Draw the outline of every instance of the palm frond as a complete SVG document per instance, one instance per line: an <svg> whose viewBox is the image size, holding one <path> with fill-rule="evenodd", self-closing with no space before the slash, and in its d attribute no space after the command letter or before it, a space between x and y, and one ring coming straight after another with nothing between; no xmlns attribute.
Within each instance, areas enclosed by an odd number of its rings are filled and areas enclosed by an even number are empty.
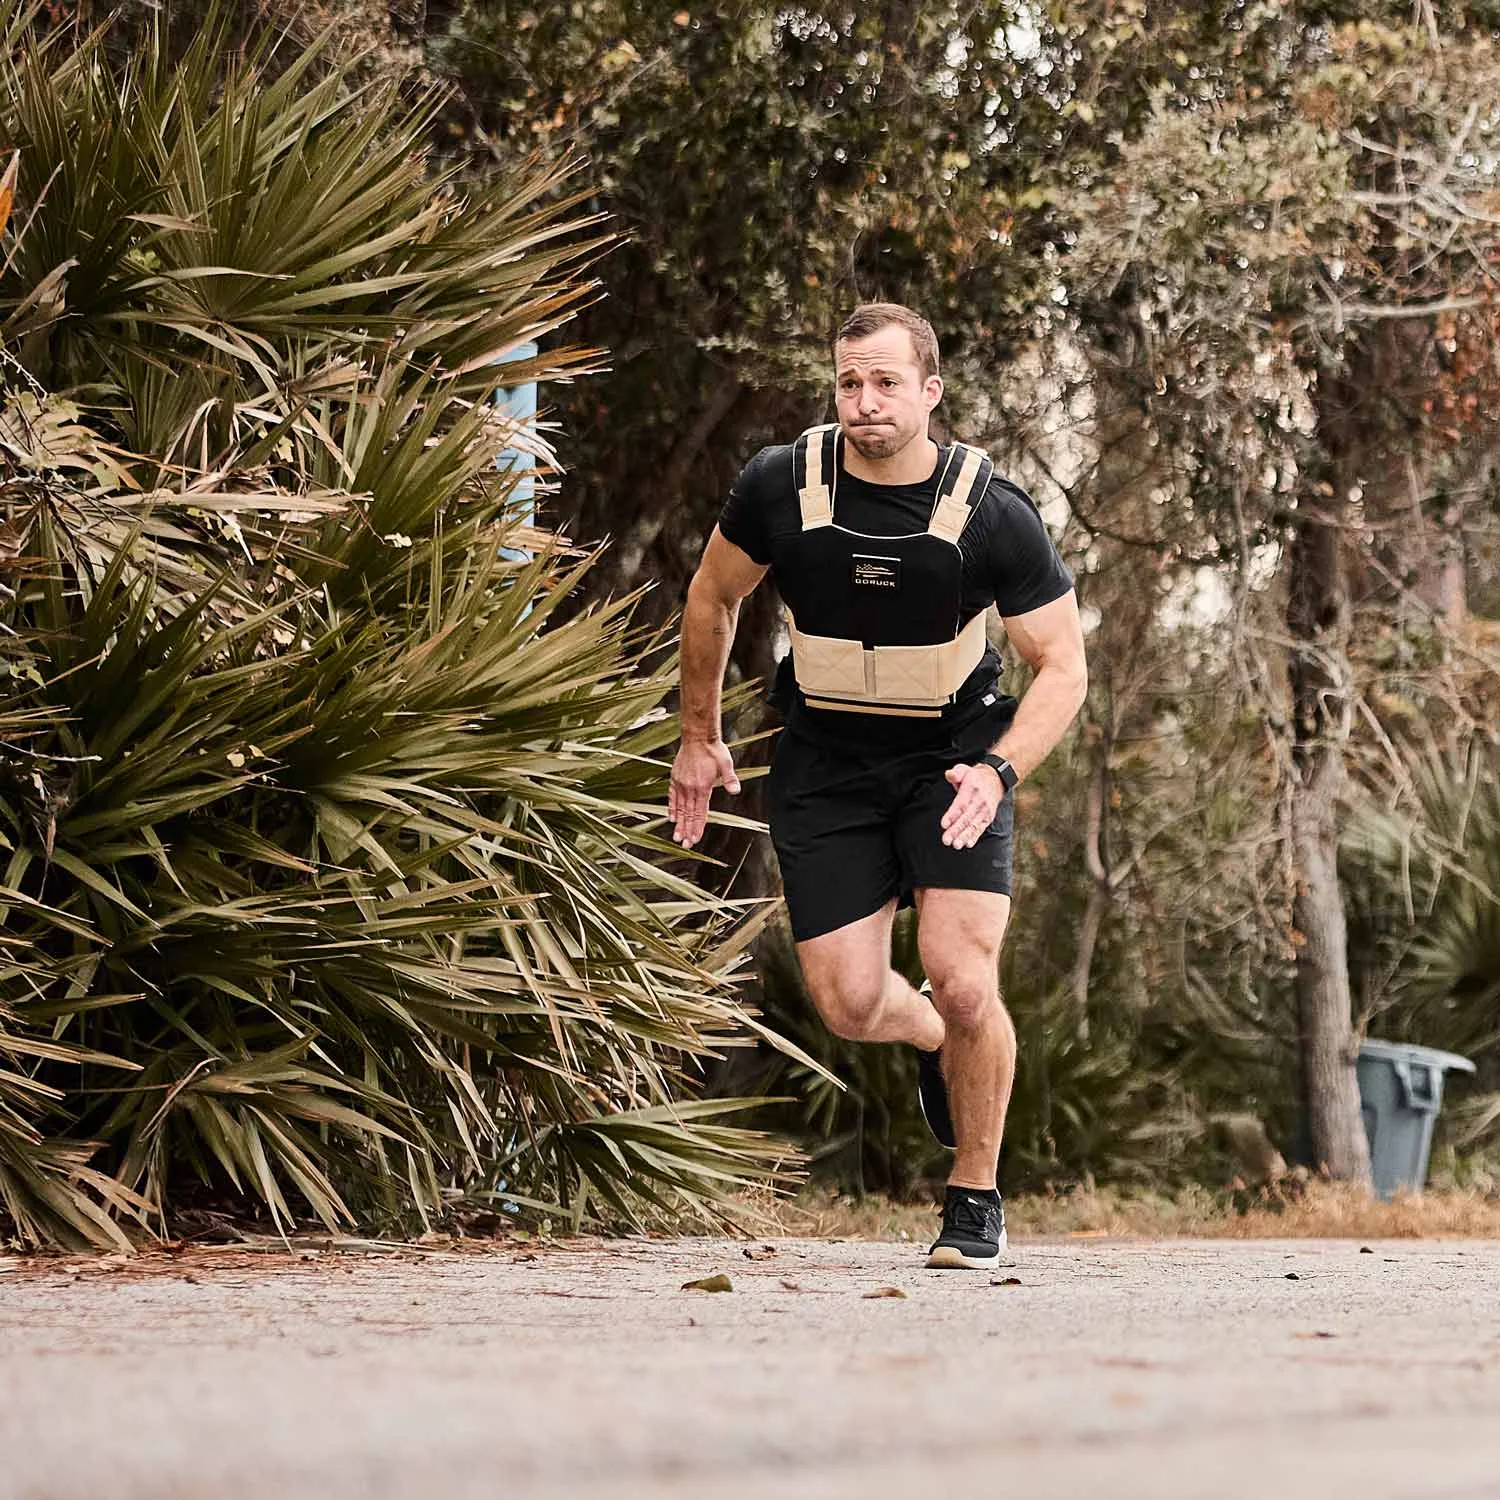
<svg viewBox="0 0 1500 1500"><path fill-rule="evenodd" d="M495 459L517 437L488 404L496 381L581 373L594 356L562 346L497 371L492 361L558 329L592 293L586 266L604 243L552 169L531 168L476 189L427 175L421 148L436 102L356 89L319 43L273 80L257 72L258 47L227 63L212 26L169 67L157 35L119 64L97 34L66 47L21 42L6 60L5 125L23 161L0 303L14 356L0 397L1 623L11 691L0 715L0 1207L21 1239L120 1244L125 1226L161 1228L192 1184L248 1196L281 1228L308 1214L328 1224L431 1222L466 1192L600 1220L715 1209L739 1184L784 1172L785 1146L720 1120L739 1103L694 1104L708 1062L768 1031L736 1000L741 911L664 867L661 709L674 680L660 637L632 624L633 600L567 613L594 556L550 543L524 564L500 556L518 526L510 477Z"/></svg>

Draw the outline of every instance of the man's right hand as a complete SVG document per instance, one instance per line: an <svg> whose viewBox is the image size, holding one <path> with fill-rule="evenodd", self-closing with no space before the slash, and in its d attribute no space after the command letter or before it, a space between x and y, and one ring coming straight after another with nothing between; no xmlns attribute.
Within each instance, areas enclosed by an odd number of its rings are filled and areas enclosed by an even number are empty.
<svg viewBox="0 0 1500 1500"><path fill-rule="evenodd" d="M673 839L685 848L692 848L704 834L711 792L715 786L723 784L731 794L738 794L741 789L728 748L723 741L691 741L683 740L674 761L671 775L668 812L674 826Z"/></svg>

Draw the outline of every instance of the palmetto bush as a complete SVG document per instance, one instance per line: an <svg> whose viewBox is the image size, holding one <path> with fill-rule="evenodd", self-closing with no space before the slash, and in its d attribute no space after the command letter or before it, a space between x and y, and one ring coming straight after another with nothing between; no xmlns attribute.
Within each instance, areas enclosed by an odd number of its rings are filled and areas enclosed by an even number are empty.
<svg viewBox="0 0 1500 1500"><path fill-rule="evenodd" d="M119 1243L128 1229L160 1230L195 1185L246 1195L274 1220L400 1226L438 1215L459 1195L604 1220L700 1208L773 1169L780 1143L723 1122L738 1102L695 1099L704 1061L755 1029L728 987L746 940L735 913L668 869L660 819L670 663L621 603L560 617L589 559L520 524L497 453L519 439L488 405L499 359L561 327L586 296L599 234L543 171L466 187L430 176L424 147L437 101L354 87L316 45L274 73L262 53L229 65L214 25L177 55L158 33L112 64L105 36L43 35L13 4L4 7L3 141L19 162L1 277L3 500L0 544L0 1210L22 1242ZM503 367L506 381L581 374L586 354L554 351ZM531 563L501 560L518 542L537 551Z"/></svg>
<svg viewBox="0 0 1500 1500"><path fill-rule="evenodd" d="M1371 1034L1454 1051L1472 1057L1479 1065L1478 1091L1460 1080L1458 1107L1445 1106L1445 1122L1460 1145L1494 1138L1500 1125L1500 750L1477 740L1457 754L1443 754L1434 747L1412 748L1402 757L1406 772L1401 792L1388 806L1363 805L1347 827L1341 855L1354 901L1351 913L1351 954Z"/></svg>

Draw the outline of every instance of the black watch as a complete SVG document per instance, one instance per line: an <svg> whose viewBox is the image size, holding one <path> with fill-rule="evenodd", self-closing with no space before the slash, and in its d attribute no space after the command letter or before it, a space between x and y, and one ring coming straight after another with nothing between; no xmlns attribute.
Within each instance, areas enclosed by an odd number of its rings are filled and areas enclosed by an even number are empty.
<svg viewBox="0 0 1500 1500"><path fill-rule="evenodd" d="M979 763L992 767L1000 777L1005 792L1011 792L1018 783L1020 778L1011 763L1002 756L992 753L987 753L979 758Z"/></svg>

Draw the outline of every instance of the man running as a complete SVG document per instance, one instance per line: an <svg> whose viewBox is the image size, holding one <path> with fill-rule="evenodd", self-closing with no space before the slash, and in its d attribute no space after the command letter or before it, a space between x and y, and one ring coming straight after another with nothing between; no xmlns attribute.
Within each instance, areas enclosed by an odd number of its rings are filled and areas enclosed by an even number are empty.
<svg viewBox="0 0 1500 1500"><path fill-rule="evenodd" d="M926 1263L933 1268L995 1266L1007 1241L995 1170L1015 1068L1015 1030L998 993L998 957L1009 914L1013 789L1056 745L1084 700L1087 679L1082 633L1071 579L1028 496L999 475L981 450L933 441L928 419L942 396L936 337L926 319L898 304L866 304L850 315L834 342L837 423L760 452L740 474L688 591L681 637L681 742L672 771L669 810L677 843L691 848L703 834L712 788L741 789L721 729L721 688L741 602L770 570L788 611L791 646L771 698L787 714L768 779L769 822L804 980L824 1023L841 1038L910 1043L918 1049L920 1103L937 1139L955 1150L939 1234ZM1000 656L985 640L984 614L997 603L1011 644L1036 671L1021 703L999 691ZM925 984L920 992L890 968L890 936L897 906L915 903Z"/></svg>

